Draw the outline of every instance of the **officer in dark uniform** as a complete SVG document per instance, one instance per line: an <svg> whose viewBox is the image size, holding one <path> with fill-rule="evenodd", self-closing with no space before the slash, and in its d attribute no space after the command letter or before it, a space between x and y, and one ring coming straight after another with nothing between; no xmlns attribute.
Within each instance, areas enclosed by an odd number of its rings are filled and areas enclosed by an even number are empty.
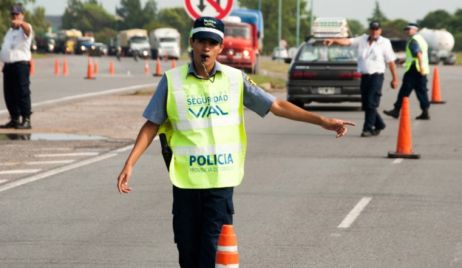
<svg viewBox="0 0 462 268"><path fill-rule="evenodd" d="M24 20L24 11L21 4L15 4L11 9L11 27L5 35L0 54L1 60L4 64L3 69L3 74L4 96L6 105L10 115L10 121L4 125L0 125L0 128L31 129L30 117L31 113L30 82L30 67L31 53L30 49L32 41L33 34L31 25ZM21 115L22 121L19 120Z"/></svg>

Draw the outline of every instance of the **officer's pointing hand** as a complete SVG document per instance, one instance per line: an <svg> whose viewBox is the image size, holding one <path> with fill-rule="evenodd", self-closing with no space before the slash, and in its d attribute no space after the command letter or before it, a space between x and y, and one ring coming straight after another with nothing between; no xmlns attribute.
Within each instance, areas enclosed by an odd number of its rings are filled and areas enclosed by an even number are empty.
<svg viewBox="0 0 462 268"><path fill-rule="evenodd" d="M334 131L337 133L336 137L338 138L344 136L347 132L348 130L346 126L355 126L355 123L338 119L329 118L327 119L326 119L322 126L325 129Z"/></svg>

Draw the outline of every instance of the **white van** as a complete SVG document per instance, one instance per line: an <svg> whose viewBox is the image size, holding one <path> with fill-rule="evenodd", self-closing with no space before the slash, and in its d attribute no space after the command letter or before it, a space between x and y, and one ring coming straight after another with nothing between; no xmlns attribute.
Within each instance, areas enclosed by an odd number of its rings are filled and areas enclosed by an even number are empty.
<svg viewBox="0 0 462 268"><path fill-rule="evenodd" d="M180 33L176 29L172 28L158 28L158 29L151 31L149 35L149 39L151 48L151 54L153 59L156 59L158 57L162 58L164 57L178 59L180 56Z"/></svg>

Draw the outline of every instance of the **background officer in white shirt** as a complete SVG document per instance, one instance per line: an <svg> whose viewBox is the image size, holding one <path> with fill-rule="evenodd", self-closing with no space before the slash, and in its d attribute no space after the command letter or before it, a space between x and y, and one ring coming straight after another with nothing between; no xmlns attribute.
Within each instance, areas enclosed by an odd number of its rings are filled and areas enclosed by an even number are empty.
<svg viewBox="0 0 462 268"><path fill-rule="evenodd" d="M381 36L382 30L379 22L374 21L369 24L369 33L358 37L351 38L327 39L323 42L327 45L337 44L347 46L353 46L357 47L358 57L358 71L362 74L361 79L361 86L362 108L365 112L365 120L361 137L369 137L379 135L381 130L385 129L385 124L377 110L379 106L386 65L388 65L392 75L391 87L395 90L398 86L398 78L394 61L396 57L392 48L390 40Z"/></svg>
<svg viewBox="0 0 462 268"><path fill-rule="evenodd" d="M0 125L1 128L31 129L30 117L31 113L30 82L30 67L31 53L30 49L32 41L33 34L31 25L24 20L24 10L21 4L14 4L11 9L11 26L4 38L0 54L1 60L4 64L3 69L3 74L4 96L7 108L10 115L10 121L4 125ZM22 121L19 120L22 116Z"/></svg>

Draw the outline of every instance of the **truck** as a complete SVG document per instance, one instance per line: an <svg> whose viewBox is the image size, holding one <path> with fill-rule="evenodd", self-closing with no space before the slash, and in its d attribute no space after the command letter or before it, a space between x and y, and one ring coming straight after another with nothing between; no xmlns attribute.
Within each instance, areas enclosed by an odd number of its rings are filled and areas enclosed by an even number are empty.
<svg viewBox="0 0 462 268"><path fill-rule="evenodd" d="M246 9L234 9L230 14L230 16L224 20L225 30L223 44L223 49L221 53L218 57L218 61L224 64L237 68L242 69L250 73L257 73L258 69L259 57L263 47L264 30L262 13L258 10Z"/></svg>
<svg viewBox="0 0 462 268"><path fill-rule="evenodd" d="M454 37L451 33L444 29L434 29L422 28L419 32L428 44L429 62L432 64L437 64L442 61L446 65L454 65L456 61L456 54L452 51L454 47L455 42Z"/></svg>
<svg viewBox="0 0 462 268"><path fill-rule="evenodd" d="M151 55L152 59L156 59L159 57L166 57L170 59L175 58L173 59L178 59L180 55L180 33L176 29L172 28L159 28L150 32L149 36L149 40L151 49Z"/></svg>
<svg viewBox="0 0 462 268"><path fill-rule="evenodd" d="M129 30L120 31L117 36L117 43L119 47L120 45L122 55L129 56L148 58L150 54L150 46L147 31L143 29L127 29Z"/></svg>
<svg viewBox="0 0 462 268"><path fill-rule="evenodd" d="M55 48L55 52L60 53L69 54L73 54L75 46L77 39L83 36L81 31L76 29L68 29L66 30L62 30L58 32Z"/></svg>

